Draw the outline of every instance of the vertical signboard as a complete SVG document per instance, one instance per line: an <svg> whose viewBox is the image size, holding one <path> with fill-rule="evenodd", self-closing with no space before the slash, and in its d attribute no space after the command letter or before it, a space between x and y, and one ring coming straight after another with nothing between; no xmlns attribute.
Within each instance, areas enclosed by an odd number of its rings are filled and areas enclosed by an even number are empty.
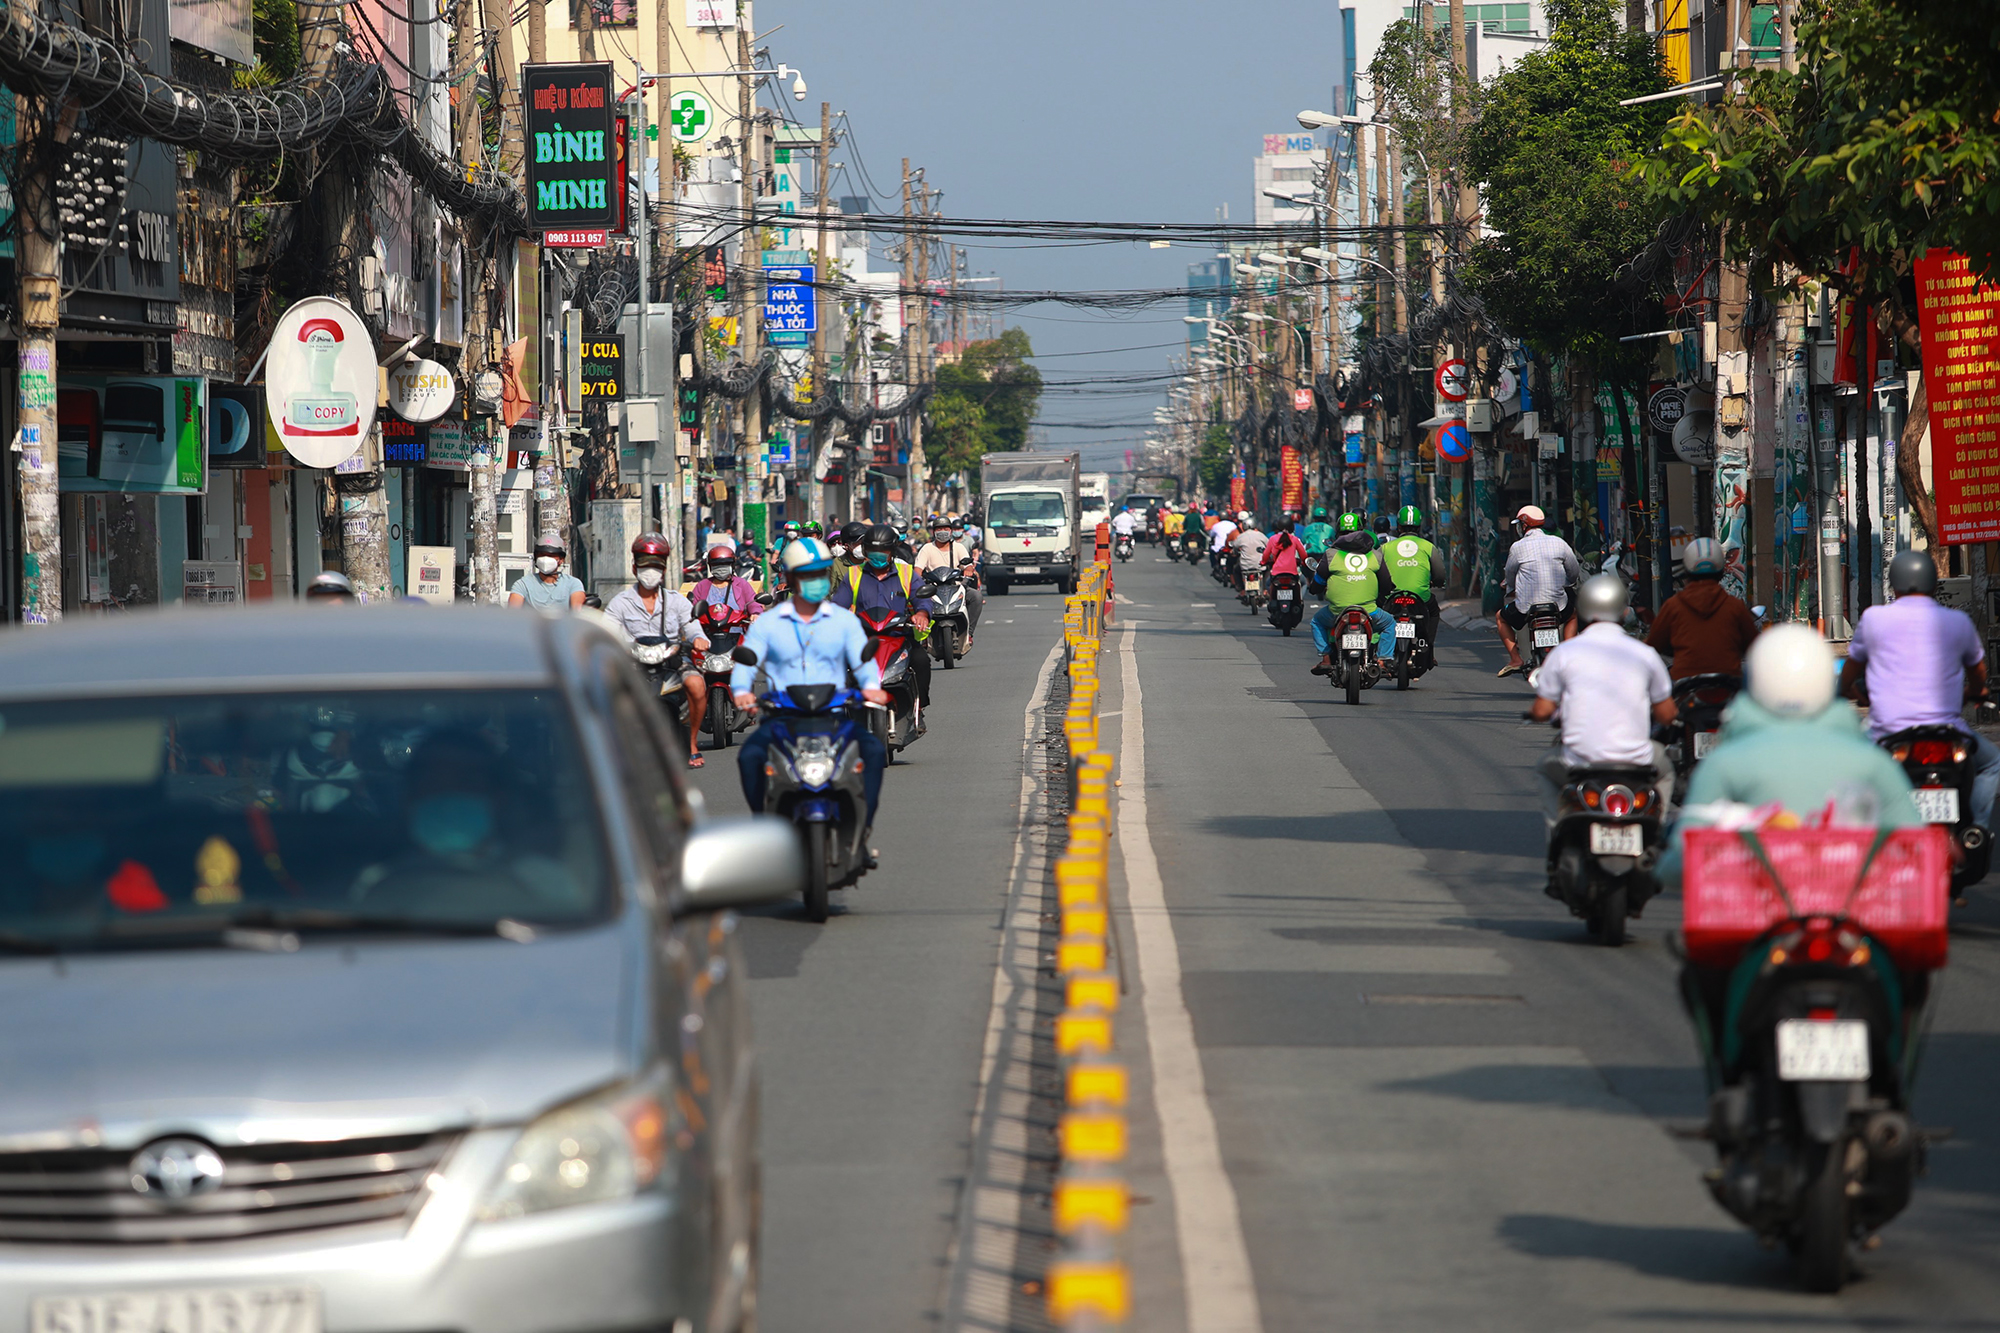
<svg viewBox="0 0 2000 1333"><path fill-rule="evenodd" d="M615 107L612 90L612 66L608 63L526 65L522 71L522 95L528 146L526 196L531 229L609 228L619 220L620 186L614 143Z"/></svg>
<svg viewBox="0 0 2000 1333"><path fill-rule="evenodd" d="M1281 447L1281 508L1290 512L1302 509L1304 500L1305 482L1303 462L1300 450L1295 446L1287 445Z"/></svg>
<svg viewBox="0 0 2000 1333"><path fill-rule="evenodd" d="M767 252L763 268L766 286L763 320L766 344L773 347L807 347L816 325L816 265L771 263L773 255L791 252Z"/></svg>
<svg viewBox="0 0 2000 1333"><path fill-rule="evenodd" d="M1924 370L1929 399L1932 464L1940 537L1947 545L2000 539L2000 288L1976 281L1964 256L1934 249L1914 265Z"/></svg>

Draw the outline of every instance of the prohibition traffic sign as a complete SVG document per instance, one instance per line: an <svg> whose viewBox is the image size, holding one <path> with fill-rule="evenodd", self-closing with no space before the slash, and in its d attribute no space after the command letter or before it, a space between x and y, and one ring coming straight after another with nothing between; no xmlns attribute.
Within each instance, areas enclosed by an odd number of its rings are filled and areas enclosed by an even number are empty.
<svg viewBox="0 0 2000 1333"><path fill-rule="evenodd" d="M1471 438L1463 421L1453 421L1438 428L1434 446L1438 456L1450 462L1462 462L1471 455Z"/></svg>
<svg viewBox="0 0 2000 1333"><path fill-rule="evenodd" d="M712 108L704 96L698 92L686 91L675 94L669 101L669 118L671 135L676 141L690 143L704 139L709 132L713 119Z"/></svg>
<svg viewBox="0 0 2000 1333"><path fill-rule="evenodd" d="M1464 402L1469 394L1468 370L1465 361L1458 359L1450 359L1437 366L1434 379L1436 389L1440 397L1451 402Z"/></svg>

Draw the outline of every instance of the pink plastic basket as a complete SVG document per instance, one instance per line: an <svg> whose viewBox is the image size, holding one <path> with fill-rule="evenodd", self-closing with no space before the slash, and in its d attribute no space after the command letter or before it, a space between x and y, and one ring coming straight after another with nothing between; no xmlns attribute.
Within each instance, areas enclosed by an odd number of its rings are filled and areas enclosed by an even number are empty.
<svg viewBox="0 0 2000 1333"><path fill-rule="evenodd" d="M1794 917L1827 916L1851 919L1884 945L1899 966L1922 971L1942 967L1947 957L1950 859L1946 835L1940 828L1928 826L1891 832L1871 861L1867 858L1878 832L1866 829L1772 830L1748 834L1707 829L1688 830L1684 838L1684 933L1689 958L1696 963L1725 966L1734 963L1745 947L1778 922ZM1759 842L1783 886L1782 894L1751 846L1750 836Z"/></svg>

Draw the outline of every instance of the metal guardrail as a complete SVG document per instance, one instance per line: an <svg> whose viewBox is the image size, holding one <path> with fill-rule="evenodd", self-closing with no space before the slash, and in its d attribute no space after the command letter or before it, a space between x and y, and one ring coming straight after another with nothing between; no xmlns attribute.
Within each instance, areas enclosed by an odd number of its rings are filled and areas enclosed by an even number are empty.
<svg viewBox="0 0 2000 1333"><path fill-rule="evenodd" d="M1052 1203L1052 1218L1062 1246L1049 1267L1045 1288L1050 1321L1067 1333L1104 1333L1121 1328L1130 1314L1130 1281L1124 1246L1131 1200L1123 1169L1129 1148L1127 1113L1130 1078L1116 1051L1115 1023L1120 997L1118 978L1111 969L1108 882L1113 757L1099 748L1099 661L1110 598L1108 562L1086 565L1076 595L1065 600L1065 627L1069 700L1064 722L1071 802L1064 851L1055 864L1060 926L1054 967L1064 987L1064 1007L1056 1019L1055 1046L1061 1065L1064 1106L1058 1125L1060 1163Z"/></svg>

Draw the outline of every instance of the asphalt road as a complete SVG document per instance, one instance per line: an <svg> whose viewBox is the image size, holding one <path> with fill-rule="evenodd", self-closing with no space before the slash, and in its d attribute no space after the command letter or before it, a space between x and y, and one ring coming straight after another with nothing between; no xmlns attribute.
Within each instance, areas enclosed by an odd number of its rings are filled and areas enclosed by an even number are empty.
<svg viewBox="0 0 2000 1333"><path fill-rule="evenodd" d="M1708 1149L1668 1132L1703 1117L1703 1091L1666 944L1679 904L1656 899L1624 950L1602 950L1540 887L1541 833L1528 780L1547 733L1518 722L1528 691L1492 675L1502 657L1488 630L1445 633L1439 669L1405 695L1379 686L1350 709L1316 676L1304 628L1284 639L1205 576L1141 549L1116 572L1120 602L1107 644L1104 745L1117 753L1130 716L1115 655L1133 652L1144 717L1145 821L1178 951L1180 986L1247 1255L1262 1329L1659 1329L1739 1327L2000 1329L2000 886L1977 892L1958 932L1915 1108L1923 1125L1952 1127L1912 1205L1837 1298L1798 1294L1784 1254L1766 1252L1710 1201L1700 1181ZM1058 631L1059 599L1039 589L992 602L973 659L937 681L932 731L890 775L878 835L884 862L824 927L783 908L749 921L754 1006L765 1071L763 1327L769 1331L1034 1326L1030 1298L1005 1321L961 1323L944 1296L971 1152L974 1103L1020 801L1023 710ZM1141 1005L1121 1011L1119 1040L1134 1068L1134 1329L1187 1329L1180 1203L1209 1188L1165 1167ZM735 807L734 766L724 754L698 777L719 809ZM1117 939L1134 997L1148 996L1127 916ZM1026 1288L1041 1239L1027 1216L1015 1275Z"/></svg>

